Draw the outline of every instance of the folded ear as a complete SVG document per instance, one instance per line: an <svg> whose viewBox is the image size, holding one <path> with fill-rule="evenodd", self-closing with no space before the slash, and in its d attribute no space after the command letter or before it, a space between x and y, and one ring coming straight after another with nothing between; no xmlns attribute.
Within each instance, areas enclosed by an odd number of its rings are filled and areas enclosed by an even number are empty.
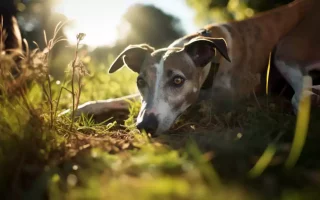
<svg viewBox="0 0 320 200"><path fill-rule="evenodd" d="M146 44L141 44L139 45L130 45L123 51L120 54L111 65L108 72L112 73L116 71L125 65L126 65L133 71L139 73L140 69L141 66L146 56L146 55L151 54L154 50L155 49Z"/></svg>
<svg viewBox="0 0 320 200"><path fill-rule="evenodd" d="M217 49L224 58L230 62L231 62L229 57L227 48L227 44L223 38L198 37L191 40L186 44L185 43L184 49L188 54L194 62L196 66L203 67L207 65L212 60L215 55L215 49Z"/></svg>

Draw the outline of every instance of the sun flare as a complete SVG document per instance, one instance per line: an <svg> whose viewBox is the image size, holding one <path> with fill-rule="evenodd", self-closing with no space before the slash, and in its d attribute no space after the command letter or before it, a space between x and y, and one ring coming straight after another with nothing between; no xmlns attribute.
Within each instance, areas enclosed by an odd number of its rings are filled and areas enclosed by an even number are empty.
<svg viewBox="0 0 320 200"><path fill-rule="evenodd" d="M81 32L86 34L85 44L92 46L113 45L117 38L117 27L121 20L121 16L125 13L127 9L130 5L127 0L108 1L104 0L62 0L54 9L55 11L64 15L71 21L70 25L65 27L64 31L68 39L72 43L76 43L76 34Z"/></svg>
<svg viewBox="0 0 320 200"><path fill-rule="evenodd" d="M55 11L64 15L70 20L72 25L67 26L64 31L69 41L72 43L76 43L76 34L81 32L86 34L86 38L84 42L88 45L95 47L95 46L112 45L116 42L117 38L123 37L130 29L130 27L125 27L122 23L121 31L121 35L118 35L117 28L121 22L121 18L130 6L136 3L150 4L155 6L169 14L173 15L181 20L182 25L187 32L191 32L197 30L197 28L193 22L194 11L188 7L184 0L59 0L60 3L54 7L54 11Z"/></svg>

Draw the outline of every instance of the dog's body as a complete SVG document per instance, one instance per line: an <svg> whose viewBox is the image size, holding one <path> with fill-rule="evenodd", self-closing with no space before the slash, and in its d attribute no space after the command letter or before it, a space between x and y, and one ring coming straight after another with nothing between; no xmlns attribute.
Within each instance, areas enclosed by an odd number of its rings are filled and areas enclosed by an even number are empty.
<svg viewBox="0 0 320 200"><path fill-rule="evenodd" d="M224 24L207 26L204 31L190 35L177 40L165 50L155 51L147 45L136 45L130 46L121 53L109 69L110 74L120 68L125 64L135 72L140 73L137 82L143 103L138 119L138 128L146 129L151 132L160 133L170 128L176 117L191 105L195 103L199 96L213 97L214 99L239 97L248 96L260 82L260 74L267 68L269 55L278 43L280 44L276 52L277 63L289 60L295 61L295 55L299 54L297 47L291 48L289 52L286 47L296 38L302 37L299 30L305 28L312 30L308 25L297 26L314 5L316 0L298 0L292 3L262 14L250 19L237 22L232 22ZM213 78L211 61L220 63L218 73ZM90 111L97 105L91 104L83 107L78 111L96 114ZM287 64L284 68L280 66L279 71L283 74L291 71ZM287 80L292 80L292 75L284 75ZM291 84L298 82L289 82L297 92L301 91ZM205 85L209 85L209 90L201 90ZM219 51L220 55L215 55L214 48ZM222 40L216 38L222 38L226 40L226 45ZM285 37L289 32L293 35ZM201 95L201 91L204 91L205 95ZM306 45L306 50L310 47ZM104 106L100 103L99 107ZM312 35L312 31L308 31Z"/></svg>
<svg viewBox="0 0 320 200"><path fill-rule="evenodd" d="M232 95L238 95L237 99L253 91L255 86L260 83L260 75L267 67L269 56L272 51L282 37L283 37L300 22L313 5L314 1L312 0L299 0L292 3L272 10L261 14L249 19L237 22L232 22L224 24L212 25L204 27L207 31L206 36L217 38L223 38L226 40L228 47L228 53L232 62L228 62L223 59L217 59L220 64L219 70L215 77L213 86L217 89L213 94L220 97L219 92L223 88L232 93ZM199 36L198 34L194 34L175 41L172 46L181 45L186 42L191 38Z"/></svg>
<svg viewBox="0 0 320 200"><path fill-rule="evenodd" d="M291 86L295 93L292 99L292 103L295 110L297 110L299 100L302 90L303 85L302 84L303 75L307 75L312 71L320 71L320 11L319 13L320 5L320 1L314 1L311 9L306 15L301 22L284 37L277 45L274 58L275 65L283 76ZM317 95L312 95L314 102L318 104L318 99Z"/></svg>

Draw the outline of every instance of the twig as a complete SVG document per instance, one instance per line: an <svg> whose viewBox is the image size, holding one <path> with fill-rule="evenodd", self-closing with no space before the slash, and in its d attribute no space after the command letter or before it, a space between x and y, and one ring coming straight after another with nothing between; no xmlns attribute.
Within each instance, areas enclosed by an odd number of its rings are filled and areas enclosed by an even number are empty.
<svg viewBox="0 0 320 200"><path fill-rule="evenodd" d="M56 117L58 109L58 105L59 105L62 92L63 89L67 91L72 94L72 91L71 91L66 88L62 86L60 89L57 101L54 114L54 119L56 119Z"/></svg>

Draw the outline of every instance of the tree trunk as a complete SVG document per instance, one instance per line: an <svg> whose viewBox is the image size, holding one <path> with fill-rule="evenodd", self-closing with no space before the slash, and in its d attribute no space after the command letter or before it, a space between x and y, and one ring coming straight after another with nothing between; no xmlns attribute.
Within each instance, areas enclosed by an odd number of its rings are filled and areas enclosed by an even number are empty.
<svg viewBox="0 0 320 200"><path fill-rule="evenodd" d="M3 23L2 25L4 30L6 31L6 37L4 43L6 49L10 49L21 48L22 44L21 43L21 34L15 17L17 13L17 10L14 3L14 0L3 0L5 1L0 1L0 16L2 17ZM0 34L4 34L2 33L0 33Z"/></svg>

